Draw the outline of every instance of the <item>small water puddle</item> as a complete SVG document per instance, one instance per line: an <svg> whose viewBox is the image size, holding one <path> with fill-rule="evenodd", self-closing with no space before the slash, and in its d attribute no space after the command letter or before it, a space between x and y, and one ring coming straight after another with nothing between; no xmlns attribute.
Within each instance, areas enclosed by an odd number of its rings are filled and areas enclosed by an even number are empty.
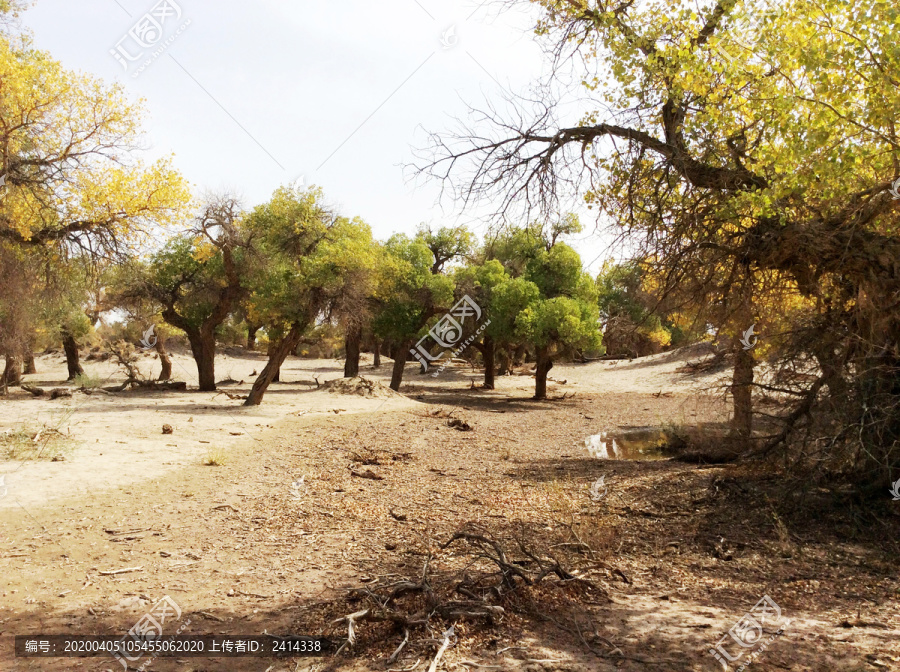
<svg viewBox="0 0 900 672"><path fill-rule="evenodd" d="M622 428L611 432L604 432L588 437L584 440L584 446L590 456L599 459L634 460L660 460L668 457L663 450L667 442L665 431L655 427Z"/></svg>

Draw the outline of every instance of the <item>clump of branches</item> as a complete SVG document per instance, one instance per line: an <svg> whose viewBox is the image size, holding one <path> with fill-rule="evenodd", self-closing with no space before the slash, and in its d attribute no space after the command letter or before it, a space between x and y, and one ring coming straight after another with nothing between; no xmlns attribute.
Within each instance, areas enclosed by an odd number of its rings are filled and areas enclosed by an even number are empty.
<svg viewBox="0 0 900 672"><path fill-rule="evenodd" d="M151 379L141 371L138 365L137 351L133 345L124 341L119 341L107 344L107 349L119 366L126 374L126 380L119 385L102 388L108 392L121 392L131 388L163 390L186 390L186 382L156 381Z"/></svg>
<svg viewBox="0 0 900 672"><path fill-rule="evenodd" d="M335 634L346 629L346 637L338 650L339 654L355 648L360 637L362 623L378 624L377 631L367 633L370 642L402 635L402 639L387 662L392 664L405 648L440 646L435 661L442 655L449 637L444 626L466 620L479 622L488 627L496 626L509 612L524 611L531 613L542 611L533 601L532 592L541 589L575 591L576 595L594 600L608 596L603 587L579 575L563 556L587 557L577 544L563 544L542 549L527 541L524 532L509 540L502 540L475 526L467 526L438 547L439 552L456 551L452 556L454 569L439 571L434 569L434 553L428 552L419 576L413 579L391 575L348 594L348 602L357 610L332 621L330 628ZM416 632L433 630L438 625L444 633L444 640L425 637L411 644L411 635Z"/></svg>
<svg viewBox="0 0 900 672"><path fill-rule="evenodd" d="M763 454L780 450L788 469L811 474L818 479L835 476L848 477L860 483L864 490L882 491L884 473L895 474L900 468L900 345L897 338L896 318L889 314L875 315L870 308L856 306L851 309L831 309L801 316L787 335L780 349L772 384L764 387L788 399L779 418L781 429L760 449ZM864 319L867 324L866 337L859 333L859 325Z"/></svg>

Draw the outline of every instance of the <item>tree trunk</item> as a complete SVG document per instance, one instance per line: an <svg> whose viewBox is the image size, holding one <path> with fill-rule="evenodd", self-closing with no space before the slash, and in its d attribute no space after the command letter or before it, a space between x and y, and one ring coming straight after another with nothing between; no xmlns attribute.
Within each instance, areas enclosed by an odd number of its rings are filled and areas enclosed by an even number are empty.
<svg viewBox="0 0 900 672"><path fill-rule="evenodd" d="M74 380L77 376L85 374L80 362L78 345L74 337L69 332L63 332L63 345L67 363L68 377L69 381Z"/></svg>
<svg viewBox="0 0 900 672"><path fill-rule="evenodd" d="M260 405L267 390L271 383L275 381L286 358L300 343L305 326L294 324L288 334L275 344L270 344L268 362L254 383L248 398L243 406L255 406Z"/></svg>
<svg viewBox="0 0 900 672"><path fill-rule="evenodd" d="M733 404L733 416L732 431L738 436L749 439L752 433L752 386L754 379L754 361L752 355L738 342L735 347L735 361L732 386Z"/></svg>
<svg viewBox="0 0 900 672"><path fill-rule="evenodd" d="M376 339L374 342L374 350L373 348L374 355L374 359L373 368L378 369L381 365L381 350L382 342Z"/></svg>
<svg viewBox="0 0 900 672"><path fill-rule="evenodd" d="M536 348L537 360L535 378L536 379L534 400L542 400L546 399L547 385L547 379L549 372L554 366L549 354L549 347Z"/></svg>
<svg viewBox="0 0 900 672"><path fill-rule="evenodd" d="M25 357L24 362L24 375L32 375L37 374L35 359L33 352L29 352Z"/></svg>
<svg viewBox="0 0 900 672"><path fill-rule="evenodd" d="M161 372L158 379L160 381L167 381L171 379L172 371L172 361L165 347L165 339L163 335L157 332L156 337L156 343L154 347L160 358L161 366Z"/></svg>
<svg viewBox="0 0 900 672"><path fill-rule="evenodd" d="M345 336L345 355L344 378L350 378L357 377L359 373L360 349L362 334L362 327L358 324L349 324Z"/></svg>
<svg viewBox="0 0 900 672"><path fill-rule="evenodd" d="M733 350L735 358L731 390L733 398L733 416L731 434L748 441L752 435L752 387L754 379L754 360L750 352L758 339L745 344L742 340L742 334L737 334L733 341ZM754 324L752 272L746 266L743 270L743 283L739 288L736 318L742 330ZM750 336L743 336L745 340Z"/></svg>
<svg viewBox="0 0 900 672"><path fill-rule="evenodd" d="M256 325L248 324L248 333L246 345L246 350L251 351L255 350L256 344L256 337L257 333L261 327Z"/></svg>
<svg viewBox="0 0 900 672"><path fill-rule="evenodd" d="M215 372L215 355L216 345L214 333L207 334L195 333L188 334L193 356L198 367L199 391L216 391Z"/></svg>
<svg viewBox="0 0 900 672"><path fill-rule="evenodd" d="M497 368L497 375L501 375L504 376L510 373L511 366L510 357L507 348L499 348L499 364Z"/></svg>
<svg viewBox="0 0 900 672"><path fill-rule="evenodd" d="M22 358L18 355L7 355L5 359L5 366L0 387L6 388L12 386L19 386L22 382Z"/></svg>
<svg viewBox="0 0 900 672"><path fill-rule="evenodd" d="M413 342L414 341L410 340L400 344L395 355L390 386L391 389L399 392L400 386L402 382L405 366L408 356L408 352Z"/></svg>
<svg viewBox="0 0 900 672"><path fill-rule="evenodd" d="M527 349L525 345L519 345L514 351L512 359L512 363L510 368L523 365L525 362L527 354Z"/></svg>
<svg viewBox="0 0 900 672"><path fill-rule="evenodd" d="M490 335L485 335L482 345L482 354L484 366L484 380L483 385L484 389L493 390L495 387L495 355L496 345L494 340Z"/></svg>
<svg viewBox="0 0 900 672"><path fill-rule="evenodd" d="M271 363L272 357L278 347L280 342L274 342L270 340L267 349L267 355ZM286 357L282 358L274 372L274 374L270 382L281 382L280 373L281 365ZM299 338L295 346L296 348L299 344Z"/></svg>

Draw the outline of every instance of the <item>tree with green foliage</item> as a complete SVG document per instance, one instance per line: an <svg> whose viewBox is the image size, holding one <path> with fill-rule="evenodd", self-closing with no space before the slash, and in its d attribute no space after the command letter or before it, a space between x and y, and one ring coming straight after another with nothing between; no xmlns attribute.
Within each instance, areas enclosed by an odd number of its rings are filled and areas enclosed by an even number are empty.
<svg viewBox="0 0 900 672"><path fill-rule="evenodd" d="M657 353L668 346L682 344L689 336L670 321L661 300L648 291L645 269L638 260L620 263L606 262L596 278L598 293L598 303L603 324L603 341L607 354L631 357L638 357Z"/></svg>
<svg viewBox="0 0 900 672"><path fill-rule="evenodd" d="M124 285L119 291L126 302L145 298L158 304L161 317L168 325L185 332L198 370L199 388L202 392L216 390L215 371L216 333L246 293L246 280L254 264L250 239L241 223L242 214L239 203L231 196L210 197L190 231L173 237L145 263L132 261L122 273Z"/></svg>
<svg viewBox="0 0 900 672"><path fill-rule="evenodd" d="M496 355L499 331L494 330L494 314L496 310L494 306L495 292L497 288L511 279L501 263L494 258L479 264L471 264L459 269L455 274L456 298L460 299L464 296L468 296L485 312L482 321L485 325L483 339L472 342L472 346L481 353L484 367L483 388L488 389L495 389ZM464 333L463 339L470 334Z"/></svg>
<svg viewBox="0 0 900 672"><path fill-rule="evenodd" d="M338 320L354 310L354 305L366 300L375 253L370 228L362 220L340 217L324 204L324 195L320 189L297 190L284 187L276 191L269 202L253 210L247 218L246 227L253 237L256 247L267 261L252 274L251 291L247 300L248 314L255 324L262 324L271 339L268 362L255 382L245 405L259 405L288 355L295 350L309 330L317 324Z"/></svg>
<svg viewBox="0 0 900 672"><path fill-rule="evenodd" d="M390 387L398 392L401 385L406 362L419 333L433 317L448 310L453 298L453 280L445 275L433 273L436 256L421 235L414 238L397 233L385 242L379 263L378 284L376 291L376 308L373 326L375 334L381 339L391 343L394 362Z"/></svg>
<svg viewBox="0 0 900 672"><path fill-rule="evenodd" d="M547 376L553 365L553 359L563 348L582 350L599 349L601 344L596 286L589 275L583 271L580 257L576 251L564 243L555 242L547 249L543 249L529 262L523 279L537 287L539 298L528 305L516 320L516 331L534 347L536 359L536 378L535 399L545 399Z"/></svg>
<svg viewBox="0 0 900 672"><path fill-rule="evenodd" d="M488 310L490 324L486 330L486 337L493 338L495 350L502 354L503 359L499 368L501 373L508 372L513 364L511 354L515 346L522 345L524 350L525 340L518 326L518 318L530 306L540 299L540 291L535 284L521 277L507 279L493 288Z"/></svg>

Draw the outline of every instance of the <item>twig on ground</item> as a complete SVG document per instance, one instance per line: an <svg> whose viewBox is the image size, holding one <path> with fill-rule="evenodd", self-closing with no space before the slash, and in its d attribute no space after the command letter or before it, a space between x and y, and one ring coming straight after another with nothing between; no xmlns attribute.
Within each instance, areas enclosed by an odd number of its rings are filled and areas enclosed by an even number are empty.
<svg viewBox="0 0 900 672"><path fill-rule="evenodd" d="M404 629L404 638L401 643L389 658L387 662L388 664L392 664L408 642L409 638L409 629Z"/></svg>
<svg viewBox="0 0 900 672"><path fill-rule="evenodd" d="M99 575L104 576L108 576L139 571L143 571L143 566L137 566L139 567L126 568L115 570L106 571L102 571L98 572Z"/></svg>
<svg viewBox="0 0 900 672"><path fill-rule="evenodd" d="M436 655L429 668L428 672L436 672L437 666L443 655L450 644L451 637L453 637L455 633L453 626L443 633L444 636L444 640Z"/></svg>

